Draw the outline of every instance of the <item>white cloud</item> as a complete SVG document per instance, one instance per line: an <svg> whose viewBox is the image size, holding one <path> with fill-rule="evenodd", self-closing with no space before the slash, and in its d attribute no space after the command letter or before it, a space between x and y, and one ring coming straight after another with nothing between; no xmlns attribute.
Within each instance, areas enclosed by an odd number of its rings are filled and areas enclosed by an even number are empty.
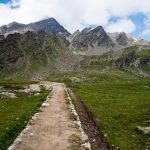
<svg viewBox="0 0 150 150"><path fill-rule="evenodd" d="M147 14L144 20L144 23L146 27L150 27L150 14Z"/></svg>
<svg viewBox="0 0 150 150"><path fill-rule="evenodd" d="M146 29L142 32L141 36L150 36L150 29Z"/></svg>
<svg viewBox="0 0 150 150"><path fill-rule="evenodd" d="M105 26L109 23L109 19L113 16L116 16L122 18L126 18L130 15L138 13L142 13L146 14L150 13L150 0L95 0L13 0L12 3L6 4L0 4L0 25L7 24L13 21L15 21L23 23L27 23L37 21L46 17L53 17L57 19L62 25L70 31L72 32L79 28L80 29L81 29L85 26L82 25L83 21L86 24L95 24ZM125 21L125 23L132 28L130 29L125 29L128 27L124 26L123 25L122 30L125 32L131 32L135 28L134 27L133 23L129 20ZM16 9L11 9L12 5L14 6L18 5L19 3L20 7ZM117 24L113 24L115 30L115 25L119 26L117 25L120 23L115 23Z"/></svg>
<svg viewBox="0 0 150 150"><path fill-rule="evenodd" d="M131 20L127 19L121 19L116 22L113 22L109 24L106 28L106 31L111 32L126 32L128 34L129 33L133 33L131 32L135 31L136 27L135 25Z"/></svg>
<svg viewBox="0 0 150 150"><path fill-rule="evenodd" d="M140 35L140 37L145 39L148 40L150 39L150 28L148 28L144 29L144 30Z"/></svg>

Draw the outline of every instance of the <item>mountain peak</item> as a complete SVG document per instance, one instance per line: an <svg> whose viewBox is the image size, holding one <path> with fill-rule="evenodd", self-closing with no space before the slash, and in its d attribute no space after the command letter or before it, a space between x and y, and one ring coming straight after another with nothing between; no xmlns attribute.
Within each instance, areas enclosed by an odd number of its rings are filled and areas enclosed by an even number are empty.
<svg viewBox="0 0 150 150"><path fill-rule="evenodd" d="M105 34L106 33L103 27L101 26L99 26L95 28L91 31L94 33L101 34Z"/></svg>
<svg viewBox="0 0 150 150"><path fill-rule="evenodd" d="M14 22L9 23L7 26L10 26L15 25L20 23L14 21Z"/></svg>
<svg viewBox="0 0 150 150"><path fill-rule="evenodd" d="M74 36L70 36L71 42L71 48L78 49L89 49L93 48L102 49L112 48L114 44L103 28L102 26L99 26L93 29L91 28L86 28L81 31L82 32L78 32L75 34L72 35Z"/></svg>
<svg viewBox="0 0 150 150"><path fill-rule="evenodd" d="M5 26L5 29L4 27L0 27L0 34L9 35L7 34L16 33L14 32L22 33L28 31L38 32L39 31L44 31L51 34L58 34L62 33L60 34L67 36L71 34L61 25L59 23L55 18L48 18L40 21L39 21L28 24L22 24L17 22L13 22Z"/></svg>

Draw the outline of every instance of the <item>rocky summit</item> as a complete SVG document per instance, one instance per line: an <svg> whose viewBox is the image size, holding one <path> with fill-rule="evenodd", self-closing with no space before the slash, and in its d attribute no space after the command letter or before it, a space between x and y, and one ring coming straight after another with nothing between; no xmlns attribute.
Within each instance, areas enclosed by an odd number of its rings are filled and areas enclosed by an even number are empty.
<svg viewBox="0 0 150 150"><path fill-rule="evenodd" d="M0 28L0 34L3 35L7 36L9 34L15 33L15 32L19 33L23 33L29 31L37 32L42 30L43 31L48 32L46 33L50 33L61 34L67 36L71 34L62 26L58 23L56 19L52 18L50 18L40 21L28 24L23 24L15 22L13 22L7 25L5 25L1 27Z"/></svg>
<svg viewBox="0 0 150 150"><path fill-rule="evenodd" d="M102 26L99 26L93 29L89 28L87 28L83 29L80 33L80 31L76 31L74 34L69 37L70 45L70 47L74 49L81 49L83 50L96 48L97 49L106 49L114 47L114 44L110 37L109 37L105 31Z"/></svg>

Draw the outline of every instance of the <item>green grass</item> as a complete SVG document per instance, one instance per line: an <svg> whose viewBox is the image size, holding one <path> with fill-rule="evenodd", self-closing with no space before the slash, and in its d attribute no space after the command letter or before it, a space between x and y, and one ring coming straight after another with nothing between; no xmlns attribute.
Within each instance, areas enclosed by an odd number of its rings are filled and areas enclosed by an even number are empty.
<svg viewBox="0 0 150 150"><path fill-rule="evenodd" d="M37 111L38 109L45 100L47 95L48 95L48 91L42 90L39 96L27 95L29 94L24 94L18 91L16 94L18 97L13 99L4 97L0 97L0 150L5 150L10 146L8 145L12 144L15 139L24 128L27 124L29 120ZM7 85L14 85L14 83L17 84L22 85L31 83L35 83L34 82L20 81L11 81L9 82L5 81L1 81L0 84L4 85L4 83Z"/></svg>
<svg viewBox="0 0 150 150"><path fill-rule="evenodd" d="M0 86L7 85L19 85L32 84L36 84L37 82L38 81L34 81L20 80L14 80L16 81L12 80L0 80Z"/></svg>
<svg viewBox="0 0 150 150"><path fill-rule="evenodd" d="M136 126L150 126L150 124L145 123L150 120L150 79L145 79L139 78L127 72L119 71L112 71L105 73L95 73L87 75L89 79L88 81L79 83L69 83L68 85L74 89L76 94L80 96L82 100L88 108L91 113L99 120L98 126L100 130L107 134L107 138L110 143L111 144L116 146L123 150L141 150L150 149L150 137L137 132L136 130ZM145 146L149 146L148 148Z"/></svg>
<svg viewBox="0 0 150 150"><path fill-rule="evenodd" d="M150 50L149 49L145 49L141 51L140 51L137 53L138 57L143 58L150 58Z"/></svg>
<svg viewBox="0 0 150 150"><path fill-rule="evenodd" d="M150 72L150 66L149 65L145 65L141 68L139 68L147 72Z"/></svg>

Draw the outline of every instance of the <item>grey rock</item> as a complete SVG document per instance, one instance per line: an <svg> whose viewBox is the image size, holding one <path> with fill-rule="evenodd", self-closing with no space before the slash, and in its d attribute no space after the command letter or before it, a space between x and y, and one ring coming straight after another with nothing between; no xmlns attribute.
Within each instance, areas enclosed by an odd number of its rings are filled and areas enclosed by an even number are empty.
<svg viewBox="0 0 150 150"><path fill-rule="evenodd" d="M5 36L4 35L0 35L0 40L6 39L5 38Z"/></svg>
<svg viewBox="0 0 150 150"><path fill-rule="evenodd" d="M86 50L90 48L95 48L99 49L101 48L105 48L105 49L114 47L114 43L113 42L110 38L105 31L102 26L99 26L93 29L89 28L87 28L83 29L81 32L77 31L72 35L70 37L70 43L71 41L70 47L76 49L86 49Z"/></svg>
<svg viewBox="0 0 150 150"><path fill-rule="evenodd" d="M130 46L134 44L134 39L131 37L127 36L127 34L123 32L117 32L113 33L108 33L109 37L113 40L112 41L118 45L125 47Z"/></svg>
<svg viewBox="0 0 150 150"><path fill-rule="evenodd" d="M144 127L138 126L137 125L136 130L146 135L150 135L150 127Z"/></svg>
<svg viewBox="0 0 150 150"><path fill-rule="evenodd" d="M64 27L59 24L56 19L52 18L49 18L41 21L40 21L28 24L23 24L15 22L13 22L7 25L0 27L0 34L6 35L16 33L16 32L19 33L23 33L29 31L37 32L41 31L45 31L47 33L53 34L52 33L65 35L66 36L70 35L70 33L65 29L64 28Z"/></svg>

